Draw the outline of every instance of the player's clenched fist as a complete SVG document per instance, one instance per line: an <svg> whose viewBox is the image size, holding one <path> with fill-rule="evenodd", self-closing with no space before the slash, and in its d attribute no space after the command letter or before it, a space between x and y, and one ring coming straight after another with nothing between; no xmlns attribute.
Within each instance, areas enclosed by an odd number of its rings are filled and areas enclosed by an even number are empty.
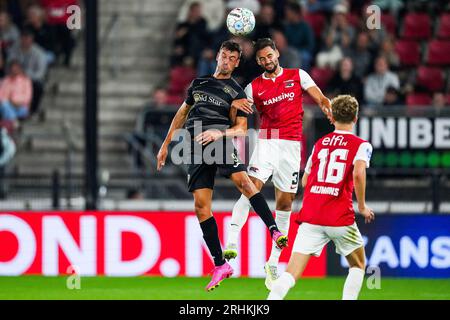
<svg viewBox="0 0 450 320"><path fill-rule="evenodd" d="M168 154L168 150L167 146L163 145L160 149L157 155L157 170L160 171L165 164L166 159Z"/></svg>
<svg viewBox="0 0 450 320"><path fill-rule="evenodd" d="M252 114L253 112L252 105L253 103L254 102L246 98L241 98L243 99L238 99L233 101L231 105L232 107L242 111L246 113L247 114Z"/></svg>
<svg viewBox="0 0 450 320"><path fill-rule="evenodd" d="M373 211L373 210L366 206L363 208L359 208L359 210L361 214L365 219L365 223L370 223L375 219L375 215Z"/></svg>

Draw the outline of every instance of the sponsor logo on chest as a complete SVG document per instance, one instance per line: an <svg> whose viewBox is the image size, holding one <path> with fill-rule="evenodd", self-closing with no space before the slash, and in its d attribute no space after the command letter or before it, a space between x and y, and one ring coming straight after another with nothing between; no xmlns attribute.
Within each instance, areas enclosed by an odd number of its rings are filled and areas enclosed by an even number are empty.
<svg viewBox="0 0 450 320"><path fill-rule="evenodd" d="M294 92L291 92L287 93L283 93L279 95L276 97L270 99L264 100L262 102L264 106L272 105L272 104L280 102L284 100L293 101L295 97L295 93Z"/></svg>

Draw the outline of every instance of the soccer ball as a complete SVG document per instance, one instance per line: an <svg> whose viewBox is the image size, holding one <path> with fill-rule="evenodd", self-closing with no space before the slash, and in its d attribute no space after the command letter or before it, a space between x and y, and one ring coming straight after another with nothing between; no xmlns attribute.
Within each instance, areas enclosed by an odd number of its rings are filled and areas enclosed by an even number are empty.
<svg viewBox="0 0 450 320"><path fill-rule="evenodd" d="M254 15L252 11L246 8L234 8L228 15L226 20L228 29L233 35L240 36L246 35L250 33L254 29L255 25L255 19Z"/></svg>

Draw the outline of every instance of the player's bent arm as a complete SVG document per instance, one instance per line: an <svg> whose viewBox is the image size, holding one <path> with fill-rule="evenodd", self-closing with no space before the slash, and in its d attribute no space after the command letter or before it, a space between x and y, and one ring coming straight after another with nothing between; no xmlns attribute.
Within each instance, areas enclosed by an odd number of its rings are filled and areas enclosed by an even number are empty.
<svg viewBox="0 0 450 320"><path fill-rule="evenodd" d="M353 174L355 193L358 205L358 209L361 213L366 207L365 199L366 181L366 162L363 160L357 160L354 165Z"/></svg>
<svg viewBox="0 0 450 320"><path fill-rule="evenodd" d="M239 116L235 118L234 124L232 127L225 130L224 135L226 137L245 136L247 133L247 119L248 118Z"/></svg>
<svg viewBox="0 0 450 320"><path fill-rule="evenodd" d="M307 89L308 94L314 99L314 100L328 118L330 118L331 114L331 102L322 92L318 86L313 86Z"/></svg>

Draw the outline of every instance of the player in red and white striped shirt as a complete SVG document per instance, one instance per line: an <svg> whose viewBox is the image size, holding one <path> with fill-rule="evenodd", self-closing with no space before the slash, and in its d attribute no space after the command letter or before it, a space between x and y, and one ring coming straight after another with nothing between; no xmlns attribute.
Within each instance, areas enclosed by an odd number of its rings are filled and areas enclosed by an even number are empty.
<svg viewBox="0 0 450 320"><path fill-rule="evenodd" d="M318 140L314 146L312 153L308 161L302 181L304 191L303 206L296 221L300 223L287 270L273 284L268 299L283 299L289 290L304 271L311 255L319 256L323 248L330 240L334 242L336 248L336 252L346 258L350 267L343 291L343 300L356 300L362 285L365 271L365 257L363 240L355 221L352 197L353 189L355 192L359 211L364 217L366 223L370 223L374 218L374 212L365 204L366 170L369 166L372 150L372 144L352 134L353 127L357 120L358 104L355 98L348 95L341 95L332 100L332 117L336 130Z"/></svg>
<svg viewBox="0 0 450 320"><path fill-rule="evenodd" d="M312 97L326 115L330 115L330 102L307 73L301 69L287 69L280 66L278 61L279 53L274 43L270 38L258 40L255 45L257 63L266 71L254 80L245 89L248 99L253 101L261 120L259 137L248 167L248 174L259 191L271 176L275 187L276 209L276 222L282 232L288 233L292 205L298 187L300 164L303 114L302 95L306 92ZM250 210L250 203L246 197L242 196L234 206L227 244L224 254L227 259L236 258L239 233L246 221ZM270 290L271 282L277 278L277 267L281 251L273 245L270 257L264 268L266 272L266 286Z"/></svg>

